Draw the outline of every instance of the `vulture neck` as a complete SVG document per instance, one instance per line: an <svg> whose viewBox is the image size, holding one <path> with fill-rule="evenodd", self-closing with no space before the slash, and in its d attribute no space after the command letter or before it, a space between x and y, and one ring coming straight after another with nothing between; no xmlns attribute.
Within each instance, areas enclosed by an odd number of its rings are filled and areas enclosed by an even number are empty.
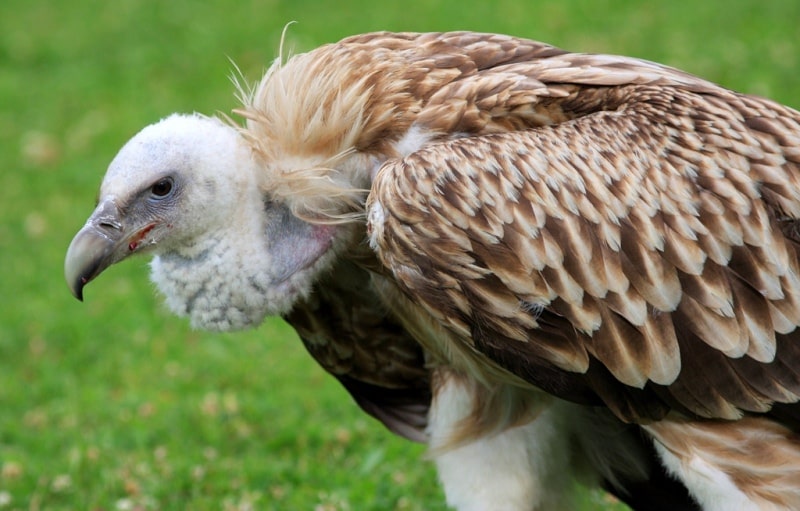
<svg viewBox="0 0 800 511"><path fill-rule="evenodd" d="M272 284L269 253L264 249L265 241L263 215L263 202L258 201L257 206L249 201L242 201L237 207L229 223L207 233L190 244L157 254L151 262L151 279L165 297L168 307L177 315L188 316L193 327L215 331L238 330L255 326L263 320L268 300L264 293ZM226 271L235 267L237 271Z"/></svg>

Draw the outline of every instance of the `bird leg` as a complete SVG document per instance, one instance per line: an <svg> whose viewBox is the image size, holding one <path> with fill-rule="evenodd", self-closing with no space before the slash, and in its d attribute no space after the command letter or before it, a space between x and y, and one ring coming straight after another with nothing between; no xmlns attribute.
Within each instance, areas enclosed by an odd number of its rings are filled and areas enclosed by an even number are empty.
<svg viewBox="0 0 800 511"><path fill-rule="evenodd" d="M543 509L570 509L565 499L568 487L567 466L570 459L567 436L560 425L561 419L556 407L549 406L549 399L531 422L489 432L472 431L470 435L465 434L465 428L474 427L469 424L476 406L481 406L481 385L464 377L441 369L437 371L429 423L429 446L437 467L440 480L444 488L448 504L459 511L479 511L489 509L507 511L529 511Z"/></svg>

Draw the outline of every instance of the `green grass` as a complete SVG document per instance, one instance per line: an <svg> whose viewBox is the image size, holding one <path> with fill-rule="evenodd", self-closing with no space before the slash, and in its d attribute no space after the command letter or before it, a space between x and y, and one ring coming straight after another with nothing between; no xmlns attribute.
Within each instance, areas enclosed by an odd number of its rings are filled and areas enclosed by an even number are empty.
<svg viewBox="0 0 800 511"><path fill-rule="evenodd" d="M90 212L102 173L120 145L138 129L173 111L228 112L235 104L229 79L232 58L250 79L256 79L276 53L281 30L287 21L296 20L287 38L298 52L354 33L382 29L420 31L458 29L504 32L545 40L570 49L630 54L671 64L740 90L764 95L800 107L800 77L798 73L800 4L794 0L719 0L703 2L675 2L527 0L487 2L411 0L396 4L359 0L333 2L122 0L116 2L7 0L0 3L0 353L0 509L62 510L190 509L433 510L446 508L423 448L395 438L358 410L343 390L308 358L290 328L274 319L255 331L231 336L192 332L183 321L168 316L148 281L144 259L113 268L87 289L85 305L71 299L62 276L63 254L70 239ZM599 493L582 494L582 510L616 508Z"/></svg>

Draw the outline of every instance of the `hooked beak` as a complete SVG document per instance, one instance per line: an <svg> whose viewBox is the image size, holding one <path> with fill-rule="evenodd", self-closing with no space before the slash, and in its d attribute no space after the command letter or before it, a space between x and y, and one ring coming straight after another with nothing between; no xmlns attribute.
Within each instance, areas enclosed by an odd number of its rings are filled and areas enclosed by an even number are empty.
<svg viewBox="0 0 800 511"><path fill-rule="evenodd" d="M106 199L98 205L84 226L74 237L66 253L64 270L66 279L71 292L79 300L83 301L83 288L109 266L123 259L137 249L138 242L133 239L140 239L151 229L152 225L128 235L121 217L120 212L113 199Z"/></svg>

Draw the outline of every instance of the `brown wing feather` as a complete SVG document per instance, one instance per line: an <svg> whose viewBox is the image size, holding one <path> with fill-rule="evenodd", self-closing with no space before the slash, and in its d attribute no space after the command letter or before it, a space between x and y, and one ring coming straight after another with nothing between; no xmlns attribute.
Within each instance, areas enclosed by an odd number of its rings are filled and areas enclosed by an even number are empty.
<svg viewBox="0 0 800 511"><path fill-rule="evenodd" d="M768 101L736 94L659 66L630 60L565 54L535 64L531 74L548 89L554 82L564 84L557 108L572 120L548 126L461 138L429 146L400 161L389 161L378 174L367 206L372 209L373 246L402 289L439 321L470 325L471 333L460 340L535 385L548 386L538 374L559 372L586 374L583 384L569 378L561 394L570 395L569 385L587 385L626 421L660 417L668 405L706 417L737 418L744 411L765 412L773 401L795 402L800 394L795 355L800 338L800 290L796 218L800 217L800 113Z"/></svg>
<svg viewBox="0 0 800 511"><path fill-rule="evenodd" d="M341 262L317 288L311 298L298 304L286 318L300 335L307 350L322 367L338 379L362 409L382 422L392 431L411 440L422 442L426 439L427 416L431 398L431 379L421 347L387 312L370 286L368 273L357 266Z"/></svg>

